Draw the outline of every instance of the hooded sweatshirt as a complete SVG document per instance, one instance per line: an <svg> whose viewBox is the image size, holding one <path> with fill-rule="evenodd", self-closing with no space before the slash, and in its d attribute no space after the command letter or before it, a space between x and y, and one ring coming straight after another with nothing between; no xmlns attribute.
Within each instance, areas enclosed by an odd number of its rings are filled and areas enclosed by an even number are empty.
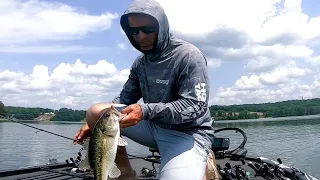
<svg viewBox="0 0 320 180"><path fill-rule="evenodd" d="M142 53L141 55L136 58L131 68L129 77L122 90L119 96L112 101L114 103L119 103L128 105L136 103L143 97L143 102L141 106L144 120L149 120L160 127L177 130L191 134L205 135L209 144L213 137L213 129L212 125L213 121L211 117L208 105L210 86L208 76L206 59L200 50L192 44L175 37L170 33L168 20L163 8L156 1L150 0L134 0L121 17L120 23L129 40L134 47ZM150 52L144 52L135 42L133 38L127 33L126 28L128 25L128 13L142 13L152 16L158 23L158 38L154 49Z"/></svg>

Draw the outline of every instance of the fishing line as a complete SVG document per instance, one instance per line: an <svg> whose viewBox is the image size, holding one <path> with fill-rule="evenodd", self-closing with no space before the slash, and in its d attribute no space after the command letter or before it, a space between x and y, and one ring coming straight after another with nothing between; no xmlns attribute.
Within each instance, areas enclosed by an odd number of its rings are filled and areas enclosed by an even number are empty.
<svg viewBox="0 0 320 180"><path fill-rule="evenodd" d="M11 117L7 118L1 115L0 116L1 117L6 118L6 120L12 121L26 126L39 130L35 133L39 133L37 132L41 131L54 135L64 138L74 141L75 141L74 139L61 135L51 132L48 131L43 129L32 126L25 123L14 120L12 118L13 114ZM145 160L145 157L141 157L132 155L127 153L128 156L130 156L132 157L128 159L132 159L132 158ZM100 117L97 122L103 117L104 113L100 116Z"/></svg>
<svg viewBox="0 0 320 180"><path fill-rule="evenodd" d="M39 130L39 131L36 132L36 133L40 131L41 131L54 135L64 138L74 141L74 139L61 135L51 132L48 131L43 129L39 128L26 124L22 122L21 122L11 119L11 116L10 118L6 118L6 120L12 121L18 123L19 123L26 126Z"/></svg>

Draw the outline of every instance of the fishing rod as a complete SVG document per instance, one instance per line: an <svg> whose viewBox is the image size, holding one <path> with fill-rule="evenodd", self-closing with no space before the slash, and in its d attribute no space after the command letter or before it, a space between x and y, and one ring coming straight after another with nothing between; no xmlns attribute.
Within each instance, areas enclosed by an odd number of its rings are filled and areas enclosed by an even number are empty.
<svg viewBox="0 0 320 180"><path fill-rule="evenodd" d="M54 135L64 138L74 141L74 139L61 135L51 132L48 131L43 129L32 126L22 122L17 121L12 119L13 115L11 117L7 118L3 116L2 117L6 118L6 120L12 121L26 126L36 129L40 131L41 131ZM1 114L0 116L1 118Z"/></svg>

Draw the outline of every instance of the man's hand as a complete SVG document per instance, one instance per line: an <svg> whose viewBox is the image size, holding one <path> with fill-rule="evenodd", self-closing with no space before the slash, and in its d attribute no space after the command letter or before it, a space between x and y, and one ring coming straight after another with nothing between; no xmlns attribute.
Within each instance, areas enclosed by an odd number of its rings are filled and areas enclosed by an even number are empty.
<svg viewBox="0 0 320 180"><path fill-rule="evenodd" d="M125 108L120 112L127 115L122 118L120 122L120 127L123 128L124 128L136 125L138 123L142 120L143 116L142 110L140 105L138 104L133 104Z"/></svg>
<svg viewBox="0 0 320 180"><path fill-rule="evenodd" d="M79 131L75 134L74 139L74 144L78 144L83 142L83 140L87 138L90 134L91 131L88 125L89 124L86 124L82 127L81 127Z"/></svg>

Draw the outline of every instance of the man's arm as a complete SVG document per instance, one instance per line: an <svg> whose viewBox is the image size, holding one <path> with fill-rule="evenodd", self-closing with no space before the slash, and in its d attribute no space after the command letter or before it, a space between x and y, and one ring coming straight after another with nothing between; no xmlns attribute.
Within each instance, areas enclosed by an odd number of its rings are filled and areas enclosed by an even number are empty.
<svg viewBox="0 0 320 180"><path fill-rule="evenodd" d="M112 103L123 104L130 105L136 103L142 96L139 81L137 73L138 61L138 57L133 64L131 68L129 77L125 84L124 85L122 90L120 93L120 95L115 98L110 102Z"/></svg>
<svg viewBox="0 0 320 180"><path fill-rule="evenodd" d="M181 70L179 75L178 84L178 93L181 98L173 102L165 103L151 103L141 104L143 115L143 119L149 120L154 119L159 120L167 124L179 124L194 120L201 117L205 114L208 107L209 91L209 83L206 59L200 51L198 52L193 52L185 57L181 63Z"/></svg>

